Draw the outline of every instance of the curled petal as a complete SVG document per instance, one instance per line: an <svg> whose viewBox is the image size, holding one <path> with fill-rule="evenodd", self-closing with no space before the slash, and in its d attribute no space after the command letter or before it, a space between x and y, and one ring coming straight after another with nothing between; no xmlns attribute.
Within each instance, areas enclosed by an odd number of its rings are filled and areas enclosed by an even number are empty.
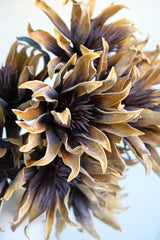
<svg viewBox="0 0 160 240"><path fill-rule="evenodd" d="M111 6L103 10L101 14L92 20L92 28L98 27L100 25L102 26L109 18L115 14L120 10L123 8L126 8L126 6L122 5L111 5Z"/></svg>
<svg viewBox="0 0 160 240"><path fill-rule="evenodd" d="M100 129L102 129L104 131L117 135L121 137L127 137L133 135L143 135L144 133L135 128L131 127L129 124L125 123L119 123L121 124L116 123L118 124L102 125L100 125Z"/></svg>
<svg viewBox="0 0 160 240"><path fill-rule="evenodd" d="M30 107L29 107L23 111L17 109L13 109L13 111L20 119L28 121L32 120L40 116L43 112L43 108L40 104L40 102L36 102L32 103Z"/></svg>
<svg viewBox="0 0 160 240"><path fill-rule="evenodd" d="M102 82L100 81L94 81L92 82L85 82L79 83L76 85L72 87L65 89L67 90L62 91L62 93L64 93L74 90L74 94L75 92L77 96L81 96L85 94L89 94L94 91L98 89L98 88L102 86Z"/></svg>
<svg viewBox="0 0 160 240"><path fill-rule="evenodd" d="M38 80L33 80L35 81L30 81L26 82L19 86L19 88L24 89L31 89L33 92L45 87L48 86L47 84Z"/></svg>
<svg viewBox="0 0 160 240"><path fill-rule="evenodd" d="M36 0L36 6L37 6L43 10L49 17L54 24L66 37L70 38L70 32L66 24L65 23L53 9L48 6L45 2L40 0Z"/></svg>
<svg viewBox="0 0 160 240"><path fill-rule="evenodd" d="M107 157L103 148L98 142L88 139L84 138L86 139L80 140L80 141L83 147L84 145L85 149L85 153L99 161L101 165L103 173L107 172L106 171L107 165Z"/></svg>
<svg viewBox="0 0 160 240"><path fill-rule="evenodd" d="M50 236L51 232L54 222L55 215L57 208L56 210L57 201L57 197L55 194L54 197L52 201L52 203L49 209L47 209L46 216L45 231L45 239L48 240Z"/></svg>
<svg viewBox="0 0 160 240"><path fill-rule="evenodd" d="M46 129L46 128L45 124L41 123L43 122L43 118L44 120L46 116L47 119L47 114L43 114L30 125L24 122L20 121L16 121L16 122L19 126L23 128L29 132L36 134L37 133L41 133L45 131Z"/></svg>
<svg viewBox="0 0 160 240"><path fill-rule="evenodd" d="M34 97L38 99L40 101L44 101L44 100L48 102L52 102L52 105L53 103L56 107L58 103L58 101L54 98L57 98L58 94L57 93L51 86L48 85L44 87L35 91L32 95L32 97Z"/></svg>
<svg viewBox="0 0 160 240"><path fill-rule="evenodd" d="M76 178L79 173L80 169L80 155L78 155L72 154L68 152L64 149L62 149L61 152L62 158L64 163L71 168L72 171L68 178L67 182L69 182L73 180L75 178Z"/></svg>
<svg viewBox="0 0 160 240"><path fill-rule="evenodd" d="M20 149L21 152L27 152L39 145L41 144L41 135L39 134L34 134L30 133L28 137L28 139L27 144L23 145Z"/></svg>
<svg viewBox="0 0 160 240"><path fill-rule="evenodd" d="M59 30L55 29L54 30L54 31L56 38L58 46L64 50L67 54L67 55L71 57L73 52L72 48L70 46L71 41L67 40L65 37Z"/></svg>
<svg viewBox="0 0 160 240"><path fill-rule="evenodd" d="M82 10L81 5L77 2L75 2L73 1L72 15L71 20L71 36L73 40L74 45L77 47L79 47L79 45L84 43L86 40L88 36L88 34L90 30L90 20L87 8L84 8L82 12Z"/></svg>
<svg viewBox="0 0 160 240"><path fill-rule="evenodd" d="M50 51L54 53L55 55L60 56L61 56L61 55L63 51L58 45L56 39L47 32L46 31L38 30L34 31L29 23L28 28L28 33L31 38L40 44L44 45L48 51Z"/></svg>
<svg viewBox="0 0 160 240"><path fill-rule="evenodd" d="M141 119L138 120L138 124L143 126L144 124L144 126L153 125L160 125L160 113L155 111L153 111L149 109L144 109L141 114Z"/></svg>
<svg viewBox="0 0 160 240"><path fill-rule="evenodd" d="M37 161L33 160L30 159L26 160L26 165L27 167L36 166L43 166L48 164L52 161L54 160L54 159L57 155L61 146L61 142L60 140L52 130L46 130L47 143L47 147L46 152L44 156L45 157L43 157Z"/></svg>
<svg viewBox="0 0 160 240"><path fill-rule="evenodd" d="M55 122L62 126L68 127L70 126L71 118L71 114L69 109L67 108L62 112L57 112L53 110L52 112L51 110L51 113L53 116Z"/></svg>
<svg viewBox="0 0 160 240"><path fill-rule="evenodd" d="M142 109L135 111L121 111L105 112L101 110L97 110L100 111L102 113L104 113L99 116L97 116L97 119L95 121L100 123L113 124L127 122L133 121L135 118L136 120L138 116L139 118L142 111Z"/></svg>
<svg viewBox="0 0 160 240"><path fill-rule="evenodd" d="M109 48L108 44L104 38L102 38L103 48L102 54L101 54L97 69L97 81L102 79L100 78L103 77L107 69L108 61L107 62L108 56L108 52Z"/></svg>
<svg viewBox="0 0 160 240"><path fill-rule="evenodd" d="M50 78L52 79L54 74L56 70L60 70L64 65L62 57L56 57L58 58L51 59L48 64L48 73Z"/></svg>

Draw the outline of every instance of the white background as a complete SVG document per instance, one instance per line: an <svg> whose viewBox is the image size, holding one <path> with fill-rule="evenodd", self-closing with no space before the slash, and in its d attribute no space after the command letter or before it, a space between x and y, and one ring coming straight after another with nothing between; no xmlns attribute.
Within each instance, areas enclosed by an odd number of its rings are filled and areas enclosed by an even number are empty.
<svg viewBox="0 0 160 240"><path fill-rule="evenodd" d="M127 193L129 194L122 202L124 206L128 207L130 208L117 216L122 228L122 232L117 231L95 219L95 224L101 240L111 239L114 240L160 240L160 178L158 177L152 172L150 176L146 176L143 166L139 164L128 171L128 175L126 179L121 182L121 186L124 187L123 193ZM27 25L30 21L34 30L39 28L53 33L53 26L45 14L39 9L35 7L34 0L0 0L0 67L4 62L11 45L17 36L27 35ZM128 10L124 9L116 15L119 18L128 18L134 22L136 26L141 32L140 38L145 39L148 33L150 34L150 40L147 48L151 50L155 49L155 46L160 43L160 1L158 0L147 1L143 0L121 0L113 2L127 5L130 9ZM5 234L0 232L0 240L15 240L18 238L26 240L23 231L23 227L25 226L26 222L20 227L14 233L10 231L8 222L11 222L14 213L15 213L17 205L16 198L18 196L14 196L12 200L5 206L0 216L0 223L6 230ZM62 235L61 240L74 240L76 237L76 240L89 240L93 239L87 232L81 233L74 228L68 226ZM44 224L43 217L39 217L29 228L29 234L32 240L38 239L43 240L44 238L43 230ZM68 5L68 9L65 11L63 6L61 6L62 0L51 0L47 2L56 9L63 18L69 23L70 17L69 11L70 4ZM113 1L97 0L96 11L96 15L104 8L108 6ZM54 239L54 232L50 239Z"/></svg>

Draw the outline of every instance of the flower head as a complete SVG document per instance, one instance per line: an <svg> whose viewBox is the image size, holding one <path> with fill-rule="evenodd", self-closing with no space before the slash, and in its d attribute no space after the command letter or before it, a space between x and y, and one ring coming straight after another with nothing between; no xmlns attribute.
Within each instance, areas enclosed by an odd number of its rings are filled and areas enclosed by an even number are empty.
<svg viewBox="0 0 160 240"><path fill-rule="evenodd" d="M114 209L123 209L118 200L120 196L120 188L118 185L118 181L121 177L116 176L112 170L109 170L103 175L99 163L90 157L83 156L81 169L78 176L68 183L67 180L70 174L70 168L65 165L60 157L57 156L52 162L44 166L35 166L28 168L23 168L9 187L2 200L8 200L14 191L24 185L25 190L11 226L13 231L24 221L26 217L29 217L29 224L43 213L46 212L45 235L45 240L49 239L50 234L54 224L54 220L56 217L56 232L57 238L63 229L66 222L72 226L79 226L70 219L70 213L69 209L73 208L76 219L80 226L85 229L96 238L99 238L94 225L90 212L91 210L95 216L104 222L119 230L120 230L120 226L115 218L114 213ZM40 157L37 155L42 155L43 150L37 147L35 152L31 153L31 158L35 158ZM89 164L91 167L88 168Z"/></svg>
<svg viewBox="0 0 160 240"><path fill-rule="evenodd" d="M131 111L124 110L121 102L129 93L136 70L133 68L119 90L118 88L119 82L117 80L116 74L113 68L107 78L103 81L97 81L95 77L95 69L93 65L93 60L99 56L99 53L86 53L76 61L75 54L59 72L52 87L45 83L39 81L27 82L21 85L20 88L30 88L33 92L32 96L37 100L32 100L21 105L19 109L15 109L14 112L18 117L25 121L17 121L18 125L26 130L29 134L28 139L25 145L20 148L21 152L27 152L39 145L47 145L46 151L44 156L38 160L26 159L25 163L27 167L36 166L42 166L48 164L53 161L57 154L61 156L64 163L72 169L68 181L70 181L78 175L80 168L80 163L81 155L84 153L92 157L100 163L104 174L107 168L107 164L111 164L116 171L123 172L125 165L115 145L121 140L122 136L139 135L141 132L129 126L128 122L132 122L139 117L141 110ZM71 65L75 65L72 70L67 73L67 70ZM114 161L107 161L107 158L115 158ZM26 122L31 120L33 121L30 125Z"/></svg>
<svg viewBox="0 0 160 240"><path fill-rule="evenodd" d="M126 19L121 19L112 23L105 24L107 20L123 8L126 6L120 5L113 5L103 10L96 18L91 18L93 13L95 4L95 0L91 0L87 3L79 2L73 0L72 3L73 4L71 18L71 25L70 30L66 24L60 16L50 7L44 1L36 0L36 5L45 12L50 19L56 27L54 30L56 39L49 33L39 29L39 30L34 31L29 23L28 32L31 38L39 43L44 45L47 49L56 55L58 57L51 61L52 67L60 63L64 63L68 61L71 56L76 52L79 57L82 56L81 44L86 47L95 51L99 51L103 49L102 37L107 43L107 47L108 51L107 56L109 57L123 50L128 48L131 43L133 39L133 32L136 30L132 23ZM97 67L98 59L94 63Z"/></svg>

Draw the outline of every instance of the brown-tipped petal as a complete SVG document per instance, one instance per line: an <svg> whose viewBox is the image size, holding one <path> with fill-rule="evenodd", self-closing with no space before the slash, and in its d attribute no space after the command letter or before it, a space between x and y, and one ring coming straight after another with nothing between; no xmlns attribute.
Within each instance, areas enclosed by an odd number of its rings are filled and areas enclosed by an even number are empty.
<svg viewBox="0 0 160 240"><path fill-rule="evenodd" d="M144 144L138 136L131 136L127 137L128 138L126 139L130 141L129 142L127 141L127 144L132 151L135 155L142 163L144 166L146 170L146 173L149 174L150 174L151 168L152 170L151 158L150 153Z"/></svg>
<svg viewBox="0 0 160 240"><path fill-rule="evenodd" d="M80 169L80 155L78 155L72 154L68 152L64 149L61 149L61 153L63 161L66 165L70 167L72 171L69 176L67 180L67 182L69 182L73 180L79 173Z"/></svg>
<svg viewBox="0 0 160 240"><path fill-rule="evenodd" d="M59 209L60 213L67 223L71 225L72 226L77 226L75 227L79 226L71 220L70 221L69 213L68 204L67 200L69 195L69 190L68 192L64 199L62 198L59 199Z"/></svg>
<svg viewBox="0 0 160 240"><path fill-rule="evenodd" d="M100 209L102 208L98 208L94 206L93 205L92 210L93 214L102 221L116 229L120 231L121 231L120 225L119 224L114 215L106 209L104 208Z"/></svg>
<svg viewBox="0 0 160 240"><path fill-rule="evenodd" d="M102 26L109 18L115 14L120 10L123 8L127 8L126 6L122 5L111 5L111 6L103 10L97 17L92 20L92 28L98 27L100 25Z"/></svg>
<svg viewBox="0 0 160 240"><path fill-rule="evenodd" d="M66 24L65 23L56 12L43 1L39 0L36 0L36 6L37 6L43 10L49 17L50 19L54 24L66 37L70 38L70 32Z"/></svg>
<svg viewBox="0 0 160 240"><path fill-rule="evenodd" d="M107 62L108 56L108 52L109 48L108 44L104 38L102 38L103 48L103 50L98 64L97 71L97 75L96 79L97 81L100 80L101 80L101 79L104 75L107 70L108 60Z"/></svg>
<svg viewBox="0 0 160 240"><path fill-rule="evenodd" d="M59 57L55 58L49 61L48 66L48 73L50 78L52 79L54 74L56 70L60 70L64 65L62 57Z"/></svg>
<svg viewBox="0 0 160 240"><path fill-rule="evenodd" d="M58 210L56 213L56 228L55 226L56 232L56 236L57 240L60 240L60 235L64 228L65 228L66 224L65 220L63 219Z"/></svg>
<svg viewBox="0 0 160 240"><path fill-rule="evenodd" d="M107 151L111 151L111 149L110 142L108 138L102 131L95 127L91 125L88 127L88 131L89 131L87 136L83 134L79 135L82 136L87 139L94 140L96 142L97 142L103 146L103 149L104 147Z"/></svg>
<svg viewBox="0 0 160 240"><path fill-rule="evenodd" d="M98 89L98 88L102 86L103 83L100 81L95 81L91 82L85 82L79 83L76 85L72 87L65 89L67 90L62 91L62 93L68 92L74 90L74 93L76 93L76 96L81 96L87 93L88 94L89 94L94 91Z"/></svg>
<svg viewBox="0 0 160 240"><path fill-rule="evenodd" d="M61 56L62 52L63 52L61 48L58 45L56 39L47 32L39 29L39 30L34 31L29 23L28 28L28 33L31 38L40 44L44 45L48 51L50 51L56 55L59 56Z"/></svg>
<svg viewBox="0 0 160 240"><path fill-rule="evenodd" d="M160 113L155 111L153 111L149 109L143 109L142 114L141 112L141 117L138 121L138 125L143 125L141 126L145 125L143 126L147 125L145 126L152 125L160 125Z"/></svg>
<svg viewBox="0 0 160 240"><path fill-rule="evenodd" d="M39 134L34 134L30 133L28 137L28 139L27 144L23 145L20 149L21 152L27 152L39 145L41 144L41 135Z"/></svg>
<svg viewBox="0 0 160 240"><path fill-rule="evenodd" d="M129 124L125 123L121 123L119 124L102 125L98 126L104 131L117 135L121 137L127 137L133 135L143 135L144 133L135 128L131 127Z"/></svg>
<svg viewBox="0 0 160 240"><path fill-rule="evenodd" d="M73 65L74 66L76 62L77 56L76 52L68 61L61 69L58 74L55 80L54 84L54 88L55 88L60 85L60 84L62 80L62 78L64 83L65 82L65 78L64 80L63 78L64 76L69 67Z"/></svg>
<svg viewBox="0 0 160 240"><path fill-rule="evenodd" d="M57 42L58 46L66 52L69 57L71 57L73 53L73 51L70 45L71 41L67 40L65 37L59 30L55 29L54 30L55 35Z"/></svg>
<svg viewBox="0 0 160 240"><path fill-rule="evenodd" d="M57 112L53 110L54 111L51 111L52 116L53 114L54 121L58 124L62 126L69 127L71 122L71 114L69 109L67 108L62 112Z"/></svg>
<svg viewBox="0 0 160 240"><path fill-rule="evenodd" d="M153 71L148 77L149 78L145 79L145 81L141 84L141 88L147 89L148 88L153 85L156 81L158 77L159 79L160 75L160 64L158 64Z"/></svg>
<svg viewBox="0 0 160 240"><path fill-rule="evenodd" d="M140 115L142 111L142 109L139 110L133 111L117 111L109 112L105 112L101 110L99 110L99 111L104 114L100 114L95 121L96 122L100 123L113 124L127 122L129 122L135 119L140 116Z"/></svg>
<svg viewBox="0 0 160 240"><path fill-rule="evenodd" d="M93 179L88 173L86 170L81 167L81 171L80 169L81 174L80 178L82 182L86 184L88 187L99 190L107 192L111 192L111 190L107 184L102 182L98 182Z"/></svg>
<svg viewBox="0 0 160 240"><path fill-rule="evenodd" d="M35 81L28 81L19 86L20 89L29 89L33 91L33 92L38 90L47 86L47 84L43 82L38 80L33 80Z"/></svg>
<svg viewBox="0 0 160 240"><path fill-rule="evenodd" d="M117 74L117 76L121 76L128 68L133 61L136 56L137 52L136 49L130 49L124 54L123 54L119 61L115 64L115 70Z"/></svg>
<svg viewBox="0 0 160 240"><path fill-rule="evenodd" d="M109 92L95 95L95 101L99 104L104 107L109 107L117 105L115 104L119 104L121 103L123 99L125 99L128 95L131 89L132 85L130 82L126 87L126 88L119 92Z"/></svg>
<svg viewBox="0 0 160 240"><path fill-rule="evenodd" d="M45 240L48 240L49 238L53 227L55 215L56 212L57 198L56 194L55 194L53 199L52 202L51 206L48 210L47 208L46 216L45 231Z"/></svg>
<svg viewBox="0 0 160 240"><path fill-rule="evenodd" d="M80 45L80 50L81 48L82 55L85 55L89 53L93 53L95 51L91 49L89 49L83 45Z"/></svg>
<svg viewBox="0 0 160 240"><path fill-rule="evenodd" d="M88 10L85 8L82 10L80 3L76 2L73 1L72 15L71 20L71 36L73 40L74 45L77 47L79 47L79 45L84 43L86 40L88 36L88 34L90 30L90 20Z"/></svg>
<svg viewBox="0 0 160 240"><path fill-rule="evenodd" d="M101 81L103 84L102 86L95 91L95 94L101 93L105 92L113 87L117 80L117 76L115 70L115 69L116 68L112 67L107 78L106 79Z"/></svg>
<svg viewBox="0 0 160 240"><path fill-rule="evenodd" d="M24 122L20 121L16 121L16 122L19 126L23 128L29 132L33 133L35 134L44 132L46 129L46 128L45 124L41 124L41 120L44 119L42 118L48 115L44 114L42 115L37 119L30 125Z"/></svg>
<svg viewBox="0 0 160 240"><path fill-rule="evenodd" d="M91 18L93 14L96 2L96 0L90 0L84 5L87 7L89 14L90 19Z"/></svg>
<svg viewBox="0 0 160 240"><path fill-rule="evenodd" d="M94 195L94 191L87 186L86 186L82 184L77 184L78 188L84 193L84 196L85 194L91 203L92 204L98 206L99 204L98 200L95 194Z"/></svg>
<svg viewBox="0 0 160 240"><path fill-rule="evenodd" d="M57 155L61 146L61 142L59 138L56 136L52 130L46 130L47 146L46 152L44 156L45 157L43 157L37 161L32 160L30 159L26 160L26 165L27 167L36 166L43 166L48 164L52 161L54 160L54 159Z"/></svg>
<svg viewBox="0 0 160 240"><path fill-rule="evenodd" d="M41 105L40 106L40 102L34 102L32 106L28 108L24 111L19 110L17 109L13 109L13 111L20 119L28 121L35 119L40 116L43 112L43 109Z"/></svg>
<svg viewBox="0 0 160 240"><path fill-rule="evenodd" d="M54 98L57 98L58 94L57 93L51 86L48 85L44 87L35 91L32 95L32 97L34 97L40 101L44 101L45 99L45 101L50 102L56 106L58 105L58 103L57 99Z"/></svg>
<svg viewBox="0 0 160 240"><path fill-rule="evenodd" d="M80 146L82 145L73 146L75 147L70 146L68 139L67 133L66 135L65 133L62 140L65 147L66 151L71 153L72 154L81 155L83 152L84 151L84 147Z"/></svg>
<svg viewBox="0 0 160 240"><path fill-rule="evenodd" d="M2 199L5 200L11 199L10 198L15 190L19 189L20 187L24 185L25 181L24 176L24 169L22 169L17 176L11 183L7 190Z"/></svg>
<svg viewBox="0 0 160 240"><path fill-rule="evenodd" d="M107 157L103 148L98 142L88 139L85 138L85 139L81 141L82 146L86 147L85 148L85 153L99 161L101 165L103 173L107 172L106 171L107 165Z"/></svg>
<svg viewBox="0 0 160 240"><path fill-rule="evenodd" d="M2 148L0 148L0 158L1 158L6 154L7 150L8 149Z"/></svg>
<svg viewBox="0 0 160 240"><path fill-rule="evenodd" d="M67 87L70 87L77 84L81 82L88 81L90 80L92 76L90 75L94 75L95 71L95 69L93 65L93 60L99 57L100 54L98 53L89 53L79 58L77 62L69 79L67 79L65 83L67 83Z"/></svg>

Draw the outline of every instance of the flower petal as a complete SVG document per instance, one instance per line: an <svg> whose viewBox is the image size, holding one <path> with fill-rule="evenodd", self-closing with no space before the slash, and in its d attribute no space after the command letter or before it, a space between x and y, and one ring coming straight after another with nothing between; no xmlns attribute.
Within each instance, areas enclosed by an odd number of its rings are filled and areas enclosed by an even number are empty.
<svg viewBox="0 0 160 240"><path fill-rule="evenodd" d="M71 114L69 109L67 108L62 112L57 112L53 110L54 111L51 111L52 116L53 114L54 121L58 124L62 126L69 127L71 122Z"/></svg>
<svg viewBox="0 0 160 240"><path fill-rule="evenodd" d="M26 160L26 165L27 167L36 166L43 166L48 164L52 161L54 160L54 159L57 155L61 146L61 142L60 140L52 130L47 129L46 131L47 145L46 153L45 153L44 157L43 157L37 161L33 160L30 159Z"/></svg>

